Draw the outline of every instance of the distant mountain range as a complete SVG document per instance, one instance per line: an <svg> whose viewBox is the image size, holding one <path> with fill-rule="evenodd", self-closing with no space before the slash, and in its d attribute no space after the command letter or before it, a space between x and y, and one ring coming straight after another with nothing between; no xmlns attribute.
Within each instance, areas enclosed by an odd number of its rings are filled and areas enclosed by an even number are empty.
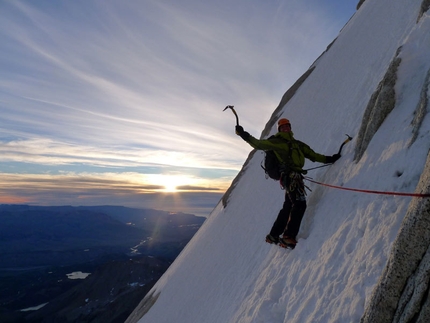
<svg viewBox="0 0 430 323"><path fill-rule="evenodd" d="M91 293L101 299L110 299L106 304L94 303L91 311L86 310L89 317L109 304L111 320L105 318L102 322L113 322L120 316L111 311L120 294L122 299L134 298L133 293L137 293L136 302L167 268L206 219L191 214L175 213L150 209L134 209L117 206L103 206L83 207L61 206L48 207L23 205L0 205L0 322L19 322L20 318L24 322L42 322L39 314L43 312L43 317L50 317L49 310L62 313L61 322L68 322L67 317L83 314L73 309L74 315L69 316L71 309L69 291L73 289L74 295L82 295L74 300L73 304L89 293L87 283L92 280ZM78 270L92 273L86 280L68 280L66 274ZM132 281L128 281L127 270L113 273L114 269L130 265L134 272L141 270ZM51 303L38 311L16 312L18 310L39 305L43 303ZM113 291L110 296L97 286L110 286ZM124 316L128 315L127 306L118 306L118 310ZM158 264L148 273L144 271L150 267L147 263ZM109 271L109 276L103 271ZM56 313L56 320L60 319ZM49 322L46 318L43 322Z"/></svg>

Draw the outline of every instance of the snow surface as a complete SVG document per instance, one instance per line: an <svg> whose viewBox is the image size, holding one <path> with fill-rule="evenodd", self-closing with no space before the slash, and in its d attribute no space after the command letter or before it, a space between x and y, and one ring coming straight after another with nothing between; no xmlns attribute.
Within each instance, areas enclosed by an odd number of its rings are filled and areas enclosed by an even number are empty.
<svg viewBox="0 0 430 323"><path fill-rule="evenodd" d="M368 299L386 263L390 248L412 198L358 193L324 187L309 183L312 190L308 195L308 207L301 227L296 250L285 250L264 242L264 237L269 231L283 202L283 192L275 181L266 179L259 165L264 155L258 151L247 165L241 178L232 192L226 208L220 203L181 254L151 291L160 295L149 311L139 322L146 323L185 323L196 322L215 323L282 322L295 323L359 322ZM414 192L430 147L430 116L425 116L416 141L408 148L412 135L412 121L426 75L430 67L430 18L427 14L416 24L421 0L366 0L342 31L330 50L317 61L315 70L285 107L280 115L291 120L296 138L305 142L318 152L329 155L335 153L347 134L354 136L358 133L366 105L385 73L399 46L403 45L396 89L396 106L374 136L359 163L353 162L355 142L351 142L344 147L342 158L332 166L311 171L309 175L321 182L355 188L386 191ZM308 163L306 168L320 165Z"/></svg>

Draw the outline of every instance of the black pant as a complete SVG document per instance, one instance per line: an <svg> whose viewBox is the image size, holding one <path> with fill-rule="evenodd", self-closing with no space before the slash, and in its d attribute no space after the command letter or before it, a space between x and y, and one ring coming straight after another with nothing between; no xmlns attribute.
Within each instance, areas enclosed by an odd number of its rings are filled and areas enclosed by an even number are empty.
<svg viewBox="0 0 430 323"><path fill-rule="evenodd" d="M286 191L285 198L282 209L280 210L277 218L272 227L270 233L273 237L277 237L281 235L287 236L295 239L299 231L300 227L306 208L306 202L304 194L304 190L300 190L296 189L293 191L289 191L287 187Z"/></svg>

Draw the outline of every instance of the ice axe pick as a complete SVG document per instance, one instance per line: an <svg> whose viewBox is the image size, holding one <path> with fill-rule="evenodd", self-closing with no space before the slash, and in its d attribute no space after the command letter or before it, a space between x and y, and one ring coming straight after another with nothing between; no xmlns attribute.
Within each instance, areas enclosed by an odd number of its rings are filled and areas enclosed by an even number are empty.
<svg viewBox="0 0 430 323"><path fill-rule="evenodd" d="M234 114L236 118L236 125L239 125L239 119L237 114L234 108L235 107L231 105L227 105L224 109L223 111L228 110L226 109L231 109L231 110Z"/></svg>
<svg viewBox="0 0 430 323"><path fill-rule="evenodd" d="M341 145L339 149L338 153L340 156L343 146L354 138L352 138L352 137L347 134L346 133L347 138Z"/></svg>

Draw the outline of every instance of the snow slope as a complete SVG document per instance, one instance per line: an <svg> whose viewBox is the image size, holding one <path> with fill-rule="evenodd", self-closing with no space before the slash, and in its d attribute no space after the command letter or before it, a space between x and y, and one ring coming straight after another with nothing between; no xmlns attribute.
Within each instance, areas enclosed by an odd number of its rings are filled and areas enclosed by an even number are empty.
<svg viewBox="0 0 430 323"><path fill-rule="evenodd" d="M245 165L225 207L221 201L192 240L127 321L147 323L196 322L215 323L282 322L295 323L359 322L372 292L386 264L392 245L412 198L408 197L367 194L334 189L308 183L312 191L308 195L308 206L295 250L286 250L265 243L264 238L270 229L283 202L283 193L276 182L266 179L260 165L264 153L256 152ZM369 143L361 159L354 161L355 140L345 146L342 158L333 166L310 171L309 175L317 181L347 187L385 191L414 192L425 163L430 146L430 118L426 114L420 121L416 138L412 141L414 128L411 124L423 93L430 97L430 91L425 87L427 74L430 69L430 18L427 13L417 22L422 0L366 0L344 28L330 49L315 62L315 69L287 104L272 118L285 117L291 120L295 137L307 143L318 152L329 155L335 153L347 134L355 137L360 129L364 112L372 95L377 89L397 51L400 59L395 86L395 105ZM305 168L319 166L309 162Z"/></svg>

